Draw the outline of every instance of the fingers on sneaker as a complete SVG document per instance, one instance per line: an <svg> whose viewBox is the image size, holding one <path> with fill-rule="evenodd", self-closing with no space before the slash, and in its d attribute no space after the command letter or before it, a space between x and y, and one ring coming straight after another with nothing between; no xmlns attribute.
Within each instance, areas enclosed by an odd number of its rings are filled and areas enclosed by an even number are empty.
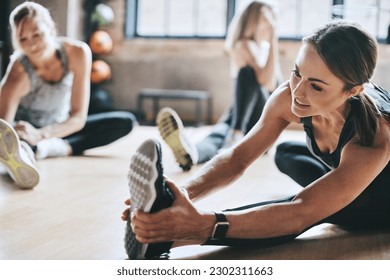
<svg viewBox="0 0 390 280"><path fill-rule="evenodd" d="M169 226L162 224L158 225L154 224L148 224L138 220L135 218L131 224L132 228L137 240L142 243L147 243L164 242L168 240L171 240L172 232L171 228Z"/></svg>
<svg viewBox="0 0 390 280"><path fill-rule="evenodd" d="M184 195L184 194L181 188L178 187L172 180L166 179L166 183L167 183L175 198L176 199L177 199L182 196Z"/></svg>
<svg viewBox="0 0 390 280"><path fill-rule="evenodd" d="M121 218L123 221L127 221L130 214L130 210L129 208L125 210L122 214Z"/></svg>
<svg viewBox="0 0 390 280"><path fill-rule="evenodd" d="M137 209L131 212L131 214L132 223L133 223L139 227L146 230L152 230L163 227L170 227L166 225L170 221L166 219L169 214L169 210L168 212L167 209L163 209L157 212L153 213L147 213L141 210Z"/></svg>
<svg viewBox="0 0 390 280"><path fill-rule="evenodd" d="M156 231L152 231L146 232L147 231L143 232L140 232L136 233L136 239L141 243L147 244L148 243L153 243L166 242L172 240L169 237L161 234L161 230L160 232Z"/></svg>
<svg viewBox="0 0 390 280"><path fill-rule="evenodd" d="M124 205L129 205L130 207L131 203L131 199L129 198L127 199L126 199L124 203L126 204Z"/></svg>

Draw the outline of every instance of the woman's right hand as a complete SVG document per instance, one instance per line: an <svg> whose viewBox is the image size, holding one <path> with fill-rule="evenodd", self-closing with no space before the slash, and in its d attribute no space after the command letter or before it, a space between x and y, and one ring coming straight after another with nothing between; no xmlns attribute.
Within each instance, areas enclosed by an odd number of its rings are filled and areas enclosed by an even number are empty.
<svg viewBox="0 0 390 280"><path fill-rule="evenodd" d="M122 216L124 220L131 215L131 220L132 228L137 240L142 243L154 243L170 241L187 240L197 240L204 242L211 234L215 221L215 216L212 212L207 213L199 210L195 207L189 198L187 192L178 187L171 181L167 179L167 183L171 190L175 199L172 206L154 213L147 213L137 209L130 214L130 210L125 210ZM125 204L130 204L130 200L126 200Z"/></svg>

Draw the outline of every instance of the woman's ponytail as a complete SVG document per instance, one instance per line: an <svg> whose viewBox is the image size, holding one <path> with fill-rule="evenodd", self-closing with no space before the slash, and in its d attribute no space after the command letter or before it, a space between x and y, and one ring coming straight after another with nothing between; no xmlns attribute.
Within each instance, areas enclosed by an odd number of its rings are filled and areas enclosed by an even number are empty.
<svg viewBox="0 0 390 280"><path fill-rule="evenodd" d="M374 102L365 92L350 98L350 102L352 119L356 130L356 134L358 137L360 144L364 146L372 146L379 128L379 118L381 115L381 113L377 107Z"/></svg>

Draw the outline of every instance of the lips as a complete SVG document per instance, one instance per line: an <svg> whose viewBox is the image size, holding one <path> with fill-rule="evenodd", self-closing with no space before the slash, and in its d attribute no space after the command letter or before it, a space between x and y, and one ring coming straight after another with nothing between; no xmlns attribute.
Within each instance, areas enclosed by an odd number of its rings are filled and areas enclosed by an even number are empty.
<svg viewBox="0 0 390 280"><path fill-rule="evenodd" d="M294 98L294 104L300 107L309 107L310 105L304 103L296 98Z"/></svg>

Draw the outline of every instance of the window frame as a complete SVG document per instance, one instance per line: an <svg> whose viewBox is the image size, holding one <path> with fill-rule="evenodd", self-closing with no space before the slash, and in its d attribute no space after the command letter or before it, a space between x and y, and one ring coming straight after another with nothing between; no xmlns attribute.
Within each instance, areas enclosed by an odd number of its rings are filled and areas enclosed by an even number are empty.
<svg viewBox="0 0 390 280"><path fill-rule="evenodd" d="M138 17L137 13L138 9L138 4L139 0L126 0L125 27L125 38L129 39L134 38L139 38L162 39L223 39L227 36L225 31L225 35L219 36L212 36L194 35L188 36L166 35L141 35L137 33L137 29ZM236 0L227 0L227 13L226 30L235 12L235 4Z"/></svg>
<svg viewBox="0 0 390 280"><path fill-rule="evenodd" d="M223 39L227 36L225 31L225 35L217 36L195 35L188 36L166 35L141 35L137 33L138 13L137 15L138 7L138 2L141 0L126 0L125 15L125 29L124 31L126 39L142 38L151 39ZM227 4L226 31L230 22L233 17L236 10L236 0L226 0ZM300 41L304 35L292 35L290 36L280 36L279 40ZM379 43L389 43L390 38L390 34L387 35L387 37L378 37L378 29L375 35ZM346 0L333 0L332 5L343 5ZM295 12L300 15L302 11L299 10L301 5L297 5L297 9ZM380 9L380 4L381 0L376 0L377 5ZM334 18L341 18L333 13L331 16ZM377 17L377 22L379 22L380 14L378 12ZM296 25L297 21L294 22Z"/></svg>

